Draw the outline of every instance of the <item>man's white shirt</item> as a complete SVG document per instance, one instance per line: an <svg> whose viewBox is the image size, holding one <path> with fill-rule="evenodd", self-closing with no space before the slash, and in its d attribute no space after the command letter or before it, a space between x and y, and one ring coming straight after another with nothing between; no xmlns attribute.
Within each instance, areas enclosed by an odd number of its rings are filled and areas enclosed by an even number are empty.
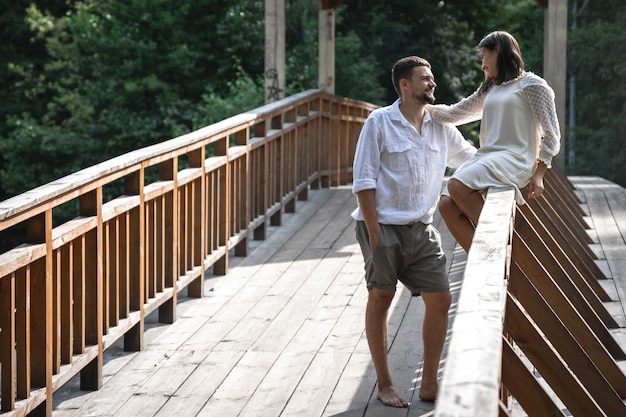
<svg viewBox="0 0 626 417"><path fill-rule="evenodd" d="M357 143L353 167L353 194L369 189L375 189L376 207L379 223L400 225L418 221L428 224L432 222L441 189L446 167L458 168L476 152L476 148L466 141L456 127L435 122L427 111L422 121L421 134L406 119L399 110L399 99L391 105L372 112L364 124ZM355 220L364 220L359 207L351 214Z"/></svg>

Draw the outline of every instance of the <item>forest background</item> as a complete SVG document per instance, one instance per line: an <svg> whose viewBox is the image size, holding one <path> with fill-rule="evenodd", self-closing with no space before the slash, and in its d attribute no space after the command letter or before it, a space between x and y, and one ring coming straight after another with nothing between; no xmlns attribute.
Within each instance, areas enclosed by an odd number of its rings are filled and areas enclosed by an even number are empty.
<svg viewBox="0 0 626 417"><path fill-rule="evenodd" d="M0 201L70 173L137 148L164 141L263 104L264 36L264 0L0 0ZM385 0L345 0L336 12L336 94L381 105L390 104L396 97L389 76L391 67L398 58L416 54L430 60L438 85L436 93L438 103L452 103L473 92L483 78L475 47L484 34L497 29L508 30L518 39L528 70L543 75L543 9L536 0ZM594 1L570 0L568 45L569 109L565 161L567 174L598 175L626 186L625 108L626 50L626 4L621 0ZM286 0L286 95L317 87L318 0ZM462 128L467 138L476 141L477 123Z"/></svg>

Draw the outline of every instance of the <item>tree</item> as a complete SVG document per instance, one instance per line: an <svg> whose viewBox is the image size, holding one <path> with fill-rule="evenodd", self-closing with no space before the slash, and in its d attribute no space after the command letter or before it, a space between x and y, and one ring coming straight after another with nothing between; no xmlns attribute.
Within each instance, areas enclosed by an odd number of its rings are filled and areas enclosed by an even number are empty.
<svg viewBox="0 0 626 417"><path fill-rule="evenodd" d="M360 40L361 49L356 53L371 64L366 73L376 74L377 84L385 89L385 95L378 105L393 102L398 97L390 82L390 68L400 58L410 55L419 55L429 60L433 66L433 71L439 85L437 95L439 100L454 101L473 83L476 74L475 65L470 65L474 57L472 49L471 31L459 30L458 22L454 21L448 13L448 8L432 1L422 0L407 2L399 0L391 0L383 2L371 0L345 1L340 8L341 19L337 25L337 39L354 33ZM338 73L338 92L340 81ZM360 90L367 91L366 86Z"/></svg>
<svg viewBox="0 0 626 417"><path fill-rule="evenodd" d="M10 90L14 104L5 106L0 116L7 121L0 142L0 198L5 198L69 173L136 148L165 140L196 128L202 109L199 105L208 91L225 94L239 75L238 67L254 69L259 63L249 59L238 61L229 52L248 57L262 49L262 37L256 44L256 30L235 30L233 24L242 16L230 2L215 0L190 0L183 2L148 0L102 0L75 2L61 14L55 14L31 4L21 15L30 25L30 42L38 47L36 57L10 54L8 79L17 87ZM243 20L258 27L258 18L250 16ZM23 5L19 3L13 9L15 17ZM254 10L255 2L240 2ZM242 42L249 32L250 42ZM226 30L232 37L223 36ZM24 42L24 34L18 39Z"/></svg>
<svg viewBox="0 0 626 417"><path fill-rule="evenodd" d="M121 153L173 137L262 104L264 25L264 0L185 0L177 2L162 0L115 0L51 1L1 0L0 31L2 35L0 83L5 98L0 101L0 131L0 200ZM414 53L430 60L438 84L436 95L439 103L452 103L472 92L483 79L475 47L484 34L496 29L508 30L518 39L528 68L541 75L543 47L543 10L535 0L427 0L403 1L345 0L336 12L336 94L382 105L392 102L397 96L390 82L390 68L397 59ZM591 1L580 17L579 29L569 37L577 57L569 63L578 78L576 162L575 173L596 173L623 183L626 176L619 139L624 127L624 71L617 58L626 46L621 33L625 17L619 0L609 0L600 6ZM318 1L292 0L286 3L287 95L317 87ZM463 127L467 137L476 139L478 126Z"/></svg>
<svg viewBox="0 0 626 417"><path fill-rule="evenodd" d="M568 66L576 77L575 111L577 124L574 129L576 139L573 145L576 157L570 173L582 175L598 175L626 186L626 153L623 143L626 130L626 68L621 60L626 52L623 29L626 24L626 10L621 0L610 0L601 3L593 2L578 2L580 6L586 5L577 17L577 29L570 32L569 36L570 50Z"/></svg>

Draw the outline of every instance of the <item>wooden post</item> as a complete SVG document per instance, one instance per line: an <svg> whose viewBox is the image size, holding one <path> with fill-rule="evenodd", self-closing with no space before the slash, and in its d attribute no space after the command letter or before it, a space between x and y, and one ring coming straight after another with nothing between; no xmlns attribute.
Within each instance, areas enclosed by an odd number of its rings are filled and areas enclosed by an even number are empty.
<svg viewBox="0 0 626 417"><path fill-rule="evenodd" d="M555 99L557 114L559 120L561 135L561 151L553 160L554 167L560 171L558 172L564 173L566 148L565 137L565 123L567 64L567 38L568 0L545 0L539 2L545 7L544 20L544 77L548 83L555 91Z"/></svg>
<svg viewBox="0 0 626 417"><path fill-rule="evenodd" d="M284 0L265 0L265 103L276 101L285 97L285 5Z"/></svg>
<svg viewBox="0 0 626 417"><path fill-rule="evenodd" d="M321 5L319 10L318 39L318 88L334 95L335 89L335 11L330 8L325 8ZM323 1L320 3L329 3Z"/></svg>
<svg viewBox="0 0 626 417"><path fill-rule="evenodd" d="M86 234L84 242L85 250L84 266L85 270L85 301L86 305L84 329L85 333L85 344L97 347L97 356L81 371L80 380L81 390L96 390L102 387L103 347L102 337L103 327L103 237L102 204L103 199L102 186L91 192L84 194L80 197L80 215L86 217L93 217L97 223L96 228Z"/></svg>
<svg viewBox="0 0 626 417"><path fill-rule="evenodd" d="M341 4L342 0L320 0L318 26L318 88L331 94L335 93L335 9Z"/></svg>
<svg viewBox="0 0 626 417"><path fill-rule="evenodd" d="M44 244L46 248L46 256L33 263L30 268L30 285L32 289L30 296L30 306L25 305L26 308L30 308L30 323L25 323L26 326L30 326L30 335L31 341L29 354L32 387L42 389L45 393L45 400L34 409L29 415L36 416L52 416L52 399L53 389L52 384L53 364L52 355L53 351L52 344L52 287L53 265L52 258L53 254L52 245L52 210L48 209L41 214L30 219L27 225L27 242L34 244Z"/></svg>

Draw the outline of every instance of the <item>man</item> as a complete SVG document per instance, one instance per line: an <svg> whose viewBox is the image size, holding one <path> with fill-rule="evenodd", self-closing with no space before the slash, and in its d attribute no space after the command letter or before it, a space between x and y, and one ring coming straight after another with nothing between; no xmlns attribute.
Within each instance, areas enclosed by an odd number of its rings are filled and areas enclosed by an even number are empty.
<svg viewBox="0 0 626 417"><path fill-rule="evenodd" d="M364 124L356 148L353 173L354 179L352 192L357 196L358 206L351 216L357 220L356 233L365 261L365 276L369 293L366 311L366 333L370 351L378 379L378 398L386 405L396 407L408 407L408 403L398 393L392 381L387 362L387 324L389 308L394 297L397 280L401 281L414 296L421 295L426 307L423 325L424 363L419 398L424 401L435 401L438 388L437 373L448 325L448 312L451 301L448 278L445 269L446 261L438 231L431 224L441 188L446 165L456 169L476 152L455 127L434 123L424 106L435 102L434 92L436 85L430 64L420 57L412 56L398 60L392 68L392 82L400 98L391 105L373 111Z"/></svg>

